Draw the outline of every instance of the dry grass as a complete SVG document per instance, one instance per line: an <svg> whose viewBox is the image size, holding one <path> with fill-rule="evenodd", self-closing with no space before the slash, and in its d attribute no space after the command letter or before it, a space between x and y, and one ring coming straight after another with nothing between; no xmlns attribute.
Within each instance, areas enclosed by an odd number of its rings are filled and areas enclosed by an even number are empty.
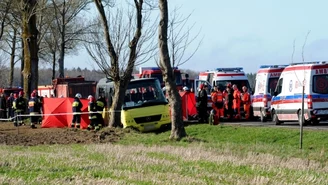
<svg viewBox="0 0 328 185"><path fill-rule="evenodd" d="M328 180L327 171L328 173L327 163L323 164L316 161L298 158L286 158L254 152L242 153L237 151L232 151L229 144L226 145L221 148L207 148L199 144L188 147L170 146L127 146L108 144L100 144L96 145L73 145L69 147L61 146L46 146L34 148L14 147L0 146L0 154L1 158L0 167L0 184L180 184L280 184L327 184Z"/></svg>

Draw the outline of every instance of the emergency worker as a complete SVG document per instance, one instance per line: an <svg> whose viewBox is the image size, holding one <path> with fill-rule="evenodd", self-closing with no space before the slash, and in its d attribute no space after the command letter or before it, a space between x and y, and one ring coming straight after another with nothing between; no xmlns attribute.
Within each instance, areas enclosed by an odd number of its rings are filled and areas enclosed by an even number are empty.
<svg viewBox="0 0 328 185"><path fill-rule="evenodd" d="M233 95L232 88L229 86L227 86L226 90L225 101L225 105L227 117L228 119L232 119L233 115Z"/></svg>
<svg viewBox="0 0 328 185"><path fill-rule="evenodd" d="M36 129L38 127L34 126L38 123L39 119L39 116L34 116L37 114L39 114L39 109L40 111L39 104L40 106L38 98L36 97L36 93L34 92L32 92L28 104L29 114L30 112L31 127L32 129Z"/></svg>
<svg viewBox="0 0 328 185"><path fill-rule="evenodd" d="M107 103L105 98L103 94L100 94L100 95L96 102L97 118L97 124L99 125L96 125L98 130L102 127L105 126L103 116L102 116L104 111L107 111Z"/></svg>
<svg viewBox="0 0 328 185"><path fill-rule="evenodd" d="M7 115L8 113L7 117L9 118L13 118L14 117L13 104L13 103L15 99L14 97L14 93L10 93L10 95L7 99L6 104L7 102ZM16 97L17 99L17 95L16 93Z"/></svg>
<svg viewBox="0 0 328 185"><path fill-rule="evenodd" d="M200 91L198 91L198 95L196 107L197 107L198 114L199 118L199 122L201 123L203 122L207 122L207 87L208 89L207 85L201 84L200 87Z"/></svg>
<svg viewBox="0 0 328 185"><path fill-rule="evenodd" d="M234 84L232 87L233 89L233 107L235 115L236 120L237 119L240 119L240 114L241 98L241 92L238 90L237 85Z"/></svg>
<svg viewBox="0 0 328 185"><path fill-rule="evenodd" d="M77 127L75 128L80 128L81 120L81 112L82 112L81 110L83 106L81 100L80 102L80 98L82 98L82 95L79 93L77 93L74 98L74 100L72 104L73 120L72 118L71 128Z"/></svg>
<svg viewBox="0 0 328 185"><path fill-rule="evenodd" d="M17 98L15 99L13 103L13 107L15 114L14 126L19 126L23 125L23 120L21 115L25 112L26 108L26 100L22 97L24 96L24 92L22 91L20 91Z"/></svg>
<svg viewBox="0 0 328 185"><path fill-rule="evenodd" d="M88 98L89 102L88 104L88 108L90 124L88 125L87 130L91 130L95 128L96 126L97 124L98 126L97 119L97 111L96 102L95 98L91 95L89 95Z"/></svg>
<svg viewBox="0 0 328 185"><path fill-rule="evenodd" d="M0 96L0 118L2 119L6 119L7 117L6 110L7 112L7 106L6 99L3 93L1 93Z"/></svg>
<svg viewBox="0 0 328 185"><path fill-rule="evenodd" d="M214 86L212 91L211 93L212 107L211 116L213 116L213 124L215 125L219 124L219 113L220 115L218 104L218 90L217 86ZM209 121L211 121L210 119ZM211 125L211 122L210 123Z"/></svg>
<svg viewBox="0 0 328 185"><path fill-rule="evenodd" d="M34 95L35 94L38 106L38 109L40 110L37 110L38 114L42 114L43 99L44 98L41 98L38 94L38 92L35 88L35 90L33 90ZM39 125L42 121L42 116L39 116L37 117L38 119L37 123L39 123Z"/></svg>
<svg viewBox="0 0 328 185"><path fill-rule="evenodd" d="M250 117L250 112L251 100L250 95L246 86L244 86L242 87L243 93L242 100L244 108L245 115L245 119L248 120Z"/></svg>

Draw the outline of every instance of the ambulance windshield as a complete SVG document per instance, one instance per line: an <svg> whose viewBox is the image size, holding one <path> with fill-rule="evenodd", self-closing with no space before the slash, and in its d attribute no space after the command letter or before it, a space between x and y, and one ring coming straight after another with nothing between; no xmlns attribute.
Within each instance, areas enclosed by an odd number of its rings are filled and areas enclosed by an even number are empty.
<svg viewBox="0 0 328 185"><path fill-rule="evenodd" d="M272 96L273 95L276 88L277 83L279 79L280 78L269 78L268 87L268 94L269 92Z"/></svg>
<svg viewBox="0 0 328 185"><path fill-rule="evenodd" d="M328 94L328 75L314 75L313 78L313 92L316 93L324 94Z"/></svg>
<svg viewBox="0 0 328 185"><path fill-rule="evenodd" d="M250 90L250 86L248 80L218 80L217 79L216 84L221 91L225 90L228 84L235 85L233 84L237 85L238 89L241 91L242 91L242 87L245 86Z"/></svg>

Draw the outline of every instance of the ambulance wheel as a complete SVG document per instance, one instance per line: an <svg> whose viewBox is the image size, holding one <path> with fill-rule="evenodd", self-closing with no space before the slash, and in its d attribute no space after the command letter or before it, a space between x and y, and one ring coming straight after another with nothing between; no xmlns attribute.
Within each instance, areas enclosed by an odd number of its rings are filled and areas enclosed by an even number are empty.
<svg viewBox="0 0 328 185"><path fill-rule="evenodd" d="M275 125L279 125L283 122L279 121L277 114L276 114L274 110L272 113L272 121L273 121Z"/></svg>
<svg viewBox="0 0 328 185"><path fill-rule="evenodd" d="M311 120L311 125L318 125L320 121L318 120Z"/></svg>
<svg viewBox="0 0 328 185"><path fill-rule="evenodd" d="M298 113L298 120L300 126L302 123L302 114L301 109ZM308 123L309 122L304 119L303 122L303 126L306 126Z"/></svg>
<svg viewBox="0 0 328 185"><path fill-rule="evenodd" d="M261 113L260 116L260 121L262 122L266 122L267 120L267 119L264 115L263 117L263 113Z"/></svg>

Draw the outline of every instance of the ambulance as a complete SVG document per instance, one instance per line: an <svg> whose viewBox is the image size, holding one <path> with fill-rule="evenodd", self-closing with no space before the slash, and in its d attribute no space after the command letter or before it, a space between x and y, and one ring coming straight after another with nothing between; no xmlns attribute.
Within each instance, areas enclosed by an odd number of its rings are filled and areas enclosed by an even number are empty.
<svg viewBox="0 0 328 185"><path fill-rule="evenodd" d="M217 69L211 71L201 72L199 75L199 80L206 81L208 81L211 85L212 86L217 86L221 91L225 90L228 84L236 84L239 90L242 91L242 87L245 86L249 89L250 89L250 87L248 79L245 73L244 72L242 67L237 67L235 68L215 68Z"/></svg>
<svg viewBox="0 0 328 185"><path fill-rule="evenodd" d="M264 122L268 120L266 119L271 119L271 99L274 93L276 85L281 74L285 67L289 66L287 65L261 65L260 68L257 73L256 77L256 81L254 93L252 99L252 104L254 117L260 118L261 122Z"/></svg>
<svg viewBox="0 0 328 185"><path fill-rule="evenodd" d="M325 62L312 62L294 63L285 68L281 74L274 93L274 96L271 101L272 121L278 125L284 122L291 121L297 121L301 124L302 120L304 124L312 123L310 124L318 124L320 121L328 119L328 63L324 61ZM302 99L304 103L304 121L302 118ZM303 86L304 84L304 96L303 93Z"/></svg>
<svg viewBox="0 0 328 185"><path fill-rule="evenodd" d="M251 90L248 79L245 73L244 72L242 67L234 67L232 68L217 68L214 70L210 70L203 72L202 71L199 75L199 79L195 81L196 85L194 86L198 88L200 84L209 84L209 92L211 88L211 87L216 86L223 92L229 84L233 85L233 84L237 85L238 89L242 92L242 86L246 86L251 94ZM210 91L208 94L208 108L211 109L212 105L211 99L210 96ZM242 110L241 110L242 113L244 111ZM240 107L243 109L242 106Z"/></svg>

